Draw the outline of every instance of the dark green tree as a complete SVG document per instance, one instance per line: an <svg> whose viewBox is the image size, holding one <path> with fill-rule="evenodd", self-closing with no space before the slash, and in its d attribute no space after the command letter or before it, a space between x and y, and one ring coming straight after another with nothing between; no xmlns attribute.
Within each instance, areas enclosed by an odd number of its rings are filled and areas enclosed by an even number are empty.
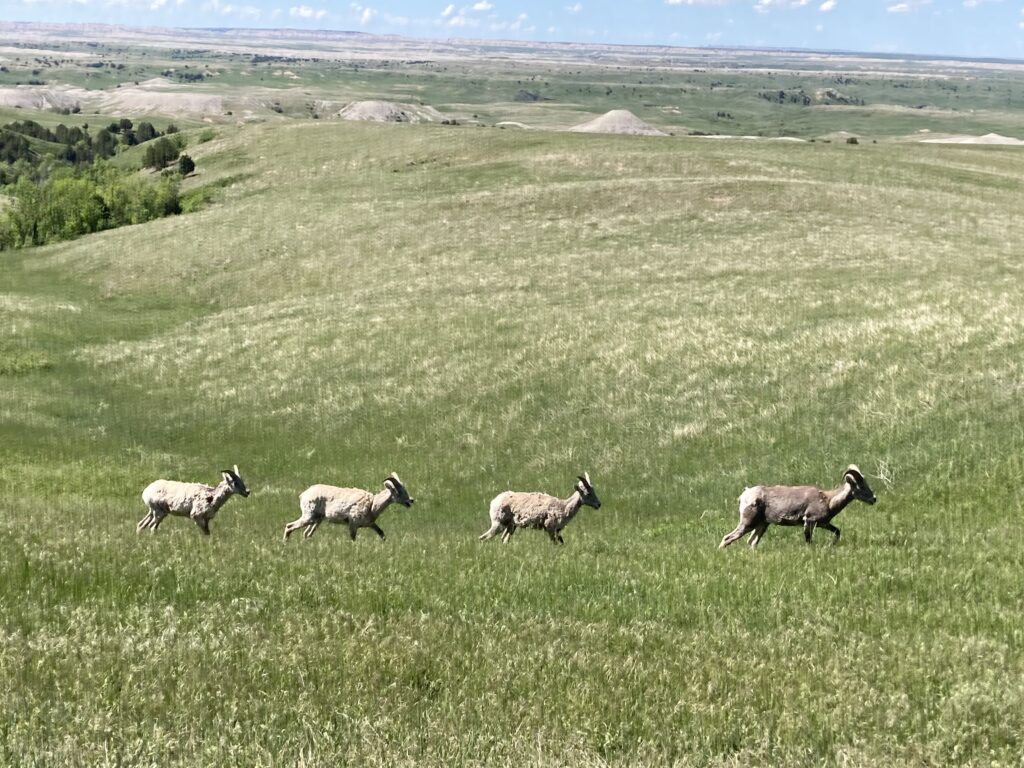
<svg viewBox="0 0 1024 768"><path fill-rule="evenodd" d="M161 169L167 166L173 162L178 158L179 151L173 142L164 137L161 138L148 144L144 155L143 162L146 167L157 169Z"/></svg>
<svg viewBox="0 0 1024 768"><path fill-rule="evenodd" d="M102 129L97 134L93 144L95 155L102 158L109 158L115 154L117 145L117 138L107 129Z"/></svg>
<svg viewBox="0 0 1024 768"><path fill-rule="evenodd" d="M135 130L136 137L139 143L143 143L151 140L157 137L159 134L151 123L147 122L140 122Z"/></svg>

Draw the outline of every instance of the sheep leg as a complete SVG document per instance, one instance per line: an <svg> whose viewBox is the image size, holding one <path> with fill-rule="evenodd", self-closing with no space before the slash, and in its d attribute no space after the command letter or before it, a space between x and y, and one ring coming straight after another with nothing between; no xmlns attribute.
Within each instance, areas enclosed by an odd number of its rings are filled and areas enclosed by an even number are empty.
<svg viewBox="0 0 1024 768"><path fill-rule="evenodd" d="M477 538L482 541L491 539L501 531L503 527L502 523L495 521L487 531Z"/></svg>
<svg viewBox="0 0 1024 768"><path fill-rule="evenodd" d="M148 527L154 517L154 513L150 511L141 519L137 525L137 534L143 530Z"/></svg>
<svg viewBox="0 0 1024 768"><path fill-rule="evenodd" d="M546 529L550 539L553 544L558 545L560 542L560 537L557 531L552 529Z"/></svg>
<svg viewBox="0 0 1024 768"><path fill-rule="evenodd" d="M749 490L740 497L740 515L737 527L725 536L720 543L719 548L724 548L754 530L760 525L766 523L757 499L751 499L747 498Z"/></svg>
<svg viewBox="0 0 1024 768"><path fill-rule="evenodd" d="M724 537L720 543L719 548L724 548L742 537L753 530L755 526L753 522L745 520L742 517L739 525L731 532Z"/></svg>
<svg viewBox="0 0 1024 768"><path fill-rule="evenodd" d="M812 520L805 520L804 525L804 536L806 544L811 544L813 531L816 525L816 522Z"/></svg>
<svg viewBox="0 0 1024 768"><path fill-rule="evenodd" d="M752 548L756 548L761 538L764 534L769 526L769 523L763 523L755 528L748 541L749 546Z"/></svg>
<svg viewBox="0 0 1024 768"><path fill-rule="evenodd" d="M206 518L202 517L193 518L194 521L199 528L203 535L208 536L210 535L209 524Z"/></svg>
<svg viewBox="0 0 1024 768"><path fill-rule="evenodd" d="M291 534L300 528L307 526L310 521L303 517L301 517L295 521L286 524L284 531L283 541L287 541Z"/></svg>
<svg viewBox="0 0 1024 768"><path fill-rule="evenodd" d="M305 523L304 538L307 539L311 538L319 526L323 519L316 519Z"/></svg>
<svg viewBox="0 0 1024 768"><path fill-rule="evenodd" d="M834 535L833 544L838 543L841 534L840 529L828 522L821 522L823 523L818 523L818 527L822 529L833 533Z"/></svg>
<svg viewBox="0 0 1024 768"><path fill-rule="evenodd" d="M355 541L357 533L358 528L350 523L349 527L349 531L351 540Z"/></svg>
<svg viewBox="0 0 1024 768"><path fill-rule="evenodd" d="M375 523L371 523L370 527L380 538L381 540L385 540L385 534L381 528Z"/></svg>
<svg viewBox="0 0 1024 768"><path fill-rule="evenodd" d="M159 514L154 512L151 522L149 523L149 527L155 534L162 521L166 516L166 514Z"/></svg>

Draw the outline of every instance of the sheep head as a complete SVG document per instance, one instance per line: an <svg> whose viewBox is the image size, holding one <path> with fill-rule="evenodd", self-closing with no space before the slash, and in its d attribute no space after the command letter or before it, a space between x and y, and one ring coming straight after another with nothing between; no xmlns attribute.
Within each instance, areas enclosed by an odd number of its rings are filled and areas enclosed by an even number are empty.
<svg viewBox="0 0 1024 768"><path fill-rule="evenodd" d="M578 481L576 485L576 490L580 495L582 503L596 509L600 509L601 503L590 481L589 473L584 472L584 475L578 476Z"/></svg>
<svg viewBox="0 0 1024 768"><path fill-rule="evenodd" d="M856 465L850 464L844 474L844 481L852 487L855 498L868 504L872 505L876 503L876 498L863 475Z"/></svg>
<svg viewBox="0 0 1024 768"><path fill-rule="evenodd" d="M408 508L415 502L414 498L410 496L396 473L392 472L383 482L384 486L391 494L393 500L398 503Z"/></svg>
<svg viewBox="0 0 1024 768"><path fill-rule="evenodd" d="M250 493L239 473L237 464L231 469L222 470L222 476L223 480L229 487L233 493L237 493L244 497L248 497Z"/></svg>

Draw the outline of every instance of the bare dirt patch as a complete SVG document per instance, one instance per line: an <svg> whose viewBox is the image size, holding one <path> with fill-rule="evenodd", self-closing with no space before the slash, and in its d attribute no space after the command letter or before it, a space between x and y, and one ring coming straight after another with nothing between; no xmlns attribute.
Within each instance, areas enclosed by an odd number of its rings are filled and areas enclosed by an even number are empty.
<svg viewBox="0 0 1024 768"><path fill-rule="evenodd" d="M1002 145L1017 146L1024 145L1024 140L993 133L989 133L981 136L961 135L923 139L919 140L922 143L937 144L957 144L980 145Z"/></svg>
<svg viewBox="0 0 1024 768"><path fill-rule="evenodd" d="M637 117L631 111L618 109L610 111L605 114L587 122L567 129L572 132L660 136L665 136L669 135Z"/></svg>
<svg viewBox="0 0 1024 768"><path fill-rule="evenodd" d="M88 94L85 90L68 87L15 86L11 87L0 88L0 106L37 110L69 110L79 105L82 95Z"/></svg>
<svg viewBox="0 0 1024 768"><path fill-rule="evenodd" d="M427 106L376 100L352 102L337 112L336 116L342 119L351 120L377 122L407 122L411 123L428 122L439 122L445 119L444 115L434 108Z"/></svg>
<svg viewBox="0 0 1024 768"><path fill-rule="evenodd" d="M51 110L72 110L77 107L84 111L100 111L111 114L221 115L224 111L223 100L220 95L191 90L186 92L172 90L169 82L159 77L136 85L100 90L88 90L71 86L21 86L0 88L0 106L46 111Z"/></svg>

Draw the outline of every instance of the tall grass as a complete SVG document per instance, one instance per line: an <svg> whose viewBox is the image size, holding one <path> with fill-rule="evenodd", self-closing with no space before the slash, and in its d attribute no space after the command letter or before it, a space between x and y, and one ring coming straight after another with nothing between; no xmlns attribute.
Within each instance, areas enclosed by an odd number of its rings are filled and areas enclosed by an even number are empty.
<svg viewBox="0 0 1024 768"><path fill-rule="evenodd" d="M246 127L195 147L204 185L226 179L218 203L200 212L4 257L0 309L0 704L0 762L24 765L483 765L1018 764L1023 745L1020 515L1022 334L1018 152L997 148L795 145L309 123ZM735 522L737 493L754 482L834 483L851 460L867 471L880 503L842 514L843 543L806 547L794 530L771 529L757 552L715 547ZM323 527L311 541L279 541L301 490L314 481L374 488L391 469L399 471L418 504L384 514L387 542ZM559 549L527 530L506 546L479 544L489 498L508 487L567 495L580 471L590 470L604 506L579 513ZM206 480L236 461L254 493L223 508L207 541L180 518L167 521L157 536L135 536L142 487L154 477Z"/></svg>

